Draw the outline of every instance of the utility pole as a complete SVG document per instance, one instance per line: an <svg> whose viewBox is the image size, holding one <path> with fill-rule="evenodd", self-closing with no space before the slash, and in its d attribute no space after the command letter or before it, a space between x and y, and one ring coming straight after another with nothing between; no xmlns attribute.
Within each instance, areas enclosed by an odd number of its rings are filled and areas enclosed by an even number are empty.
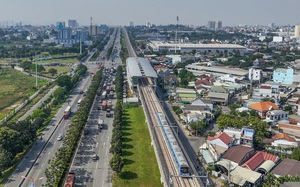
<svg viewBox="0 0 300 187"><path fill-rule="evenodd" d="M175 55L177 51L177 38L178 26L179 18L177 15L177 22L175 36Z"/></svg>
<svg viewBox="0 0 300 187"><path fill-rule="evenodd" d="M80 32L80 56L82 53L82 47L81 34L81 30Z"/></svg>
<svg viewBox="0 0 300 187"><path fill-rule="evenodd" d="M36 86L38 86L38 81L37 68L37 63L35 63L36 75ZM35 58L36 56L36 51L35 53Z"/></svg>

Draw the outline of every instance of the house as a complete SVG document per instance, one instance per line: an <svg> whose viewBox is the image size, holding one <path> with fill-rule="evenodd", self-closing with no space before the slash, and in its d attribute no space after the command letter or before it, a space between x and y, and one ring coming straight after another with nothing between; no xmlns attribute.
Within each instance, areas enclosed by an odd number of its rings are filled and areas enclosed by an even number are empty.
<svg viewBox="0 0 300 187"><path fill-rule="evenodd" d="M177 77L174 75L168 75L170 76L165 76L163 79L163 87L166 91L167 89L169 93L170 91L171 93L170 89L174 89L179 85L179 81ZM171 95L170 93L169 95Z"/></svg>
<svg viewBox="0 0 300 187"><path fill-rule="evenodd" d="M252 109L258 112L258 115L261 117L259 118L265 119L268 111L273 110L278 110L278 108L276 104L271 102L272 101L265 101L261 102L258 102L250 104L248 106L249 109Z"/></svg>
<svg viewBox="0 0 300 187"><path fill-rule="evenodd" d="M189 123L199 121L207 122L206 121L205 119L206 117L198 113L194 112L190 113L187 113L186 116L186 122Z"/></svg>
<svg viewBox="0 0 300 187"><path fill-rule="evenodd" d="M240 186L248 186L257 187L261 186L262 180L262 174L251 170L249 170L240 166L238 166L230 172L230 181L234 184Z"/></svg>
<svg viewBox="0 0 300 187"><path fill-rule="evenodd" d="M285 133L289 135L300 137L300 125L284 124L279 124L278 127L279 131L283 133Z"/></svg>
<svg viewBox="0 0 300 187"><path fill-rule="evenodd" d="M242 167L249 169L254 171L254 170L258 172L263 174L267 174L276 164L280 159L278 156L270 154L266 152L259 151L242 165Z"/></svg>
<svg viewBox="0 0 300 187"><path fill-rule="evenodd" d="M277 177L290 175L291 176L299 176L300 174L300 161L290 159L286 158L282 160L271 172L273 174Z"/></svg>
<svg viewBox="0 0 300 187"><path fill-rule="evenodd" d="M261 82L263 78L263 74L261 69L250 68L249 71L249 77L248 77L251 82L251 80L253 81L257 81Z"/></svg>
<svg viewBox="0 0 300 187"><path fill-rule="evenodd" d="M244 127L243 129L242 127L240 139L240 144L247 145L251 147L253 146L254 137L254 133L255 133L254 129L252 129Z"/></svg>
<svg viewBox="0 0 300 187"><path fill-rule="evenodd" d="M276 102L279 98L280 100L280 95L277 85L263 84L262 83L259 87L259 88L254 89L253 92L253 97L256 98L260 98L258 99L265 98L271 98L275 100Z"/></svg>
<svg viewBox="0 0 300 187"><path fill-rule="evenodd" d="M230 136L229 136L224 132L222 132L214 136L208 136L206 140L208 148L210 152L213 156L214 160L219 160L220 156L230 147L232 146L234 141L232 140Z"/></svg>
<svg viewBox="0 0 300 187"><path fill-rule="evenodd" d="M170 71L169 68L166 67L161 65L156 65L158 66L154 66L154 69L157 73L158 77L161 77L163 79L165 77L170 75Z"/></svg>
<svg viewBox="0 0 300 187"><path fill-rule="evenodd" d="M255 151L253 148L248 147L240 145L238 145L229 148L222 157L215 165L219 168L222 173L226 173L227 174L231 171L238 166L240 166L250 158L254 155Z"/></svg>
<svg viewBox="0 0 300 187"><path fill-rule="evenodd" d="M192 106L200 106L209 107L209 111L213 111L213 105L210 100L205 100L203 97L202 99L198 99L192 102L191 105Z"/></svg>
<svg viewBox="0 0 300 187"><path fill-rule="evenodd" d="M219 80L223 82L234 83L238 82L237 81L237 77L233 76L230 74L225 74L227 75L223 75L219 77Z"/></svg>
<svg viewBox="0 0 300 187"><path fill-rule="evenodd" d="M274 146L279 147L277 146L284 147L290 147L290 146L294 147L298 147L298 144L295 138L293 138L290 136L284 133L281 133L277 134L272 137L272 141L271 145Z"/></svg>
<svg viewBox="0 0 300 187"><path fill-rule="evenodd" d="M274 122L277 122L281 120L288 120L288 116L289 112L288 111L278 110L270 110L272 111L268 111L266 114L266 121L269 122L273 123L274 125Z"/></svg>

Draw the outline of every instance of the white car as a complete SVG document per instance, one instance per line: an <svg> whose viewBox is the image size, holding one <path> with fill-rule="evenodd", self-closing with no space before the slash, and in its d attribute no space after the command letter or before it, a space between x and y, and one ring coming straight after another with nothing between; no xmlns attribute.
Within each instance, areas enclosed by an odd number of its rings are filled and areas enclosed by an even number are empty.
<svg viewBox="0 0 300 187"><path fill-rule="evenodd" d="M63 140L63 136L61 135L60 134L57 138L58 142L59 141Z"/></svg>

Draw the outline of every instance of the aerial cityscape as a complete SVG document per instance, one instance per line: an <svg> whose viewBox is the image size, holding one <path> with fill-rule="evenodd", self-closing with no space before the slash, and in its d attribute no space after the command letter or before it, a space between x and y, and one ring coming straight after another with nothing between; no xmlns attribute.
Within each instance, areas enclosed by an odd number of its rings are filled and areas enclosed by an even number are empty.
<svg viewBox="0 0 300 187"><path fill-rule="evenodd" d="M179 1L147 2L130 1L131 7L122 0L99 2L94 0L82 1L56 1L40 3L30 0L22 7L18 1L4 2L0 15L0 179L2 187L161 187L227 187L231 186L254 187L296 187L300 186L300 82L300 1L256 0L247 2L234 0L223 2L214 1L210 2L202 1L191 3Z"/></svg>

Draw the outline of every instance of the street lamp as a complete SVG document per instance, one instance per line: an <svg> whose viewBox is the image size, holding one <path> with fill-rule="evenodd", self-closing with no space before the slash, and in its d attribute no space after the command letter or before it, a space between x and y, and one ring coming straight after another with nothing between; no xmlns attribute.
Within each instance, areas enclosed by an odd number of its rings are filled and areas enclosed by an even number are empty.
<svg viewBox="0 0 300 187"><path fill-rule="evenodd" d="M36 187L35 184L36 180L43 180L44 178L45 177L41 177L36 179L24 176L20 176L24 179L27 179L32 181L32 184L28 187Z"/></svg>

